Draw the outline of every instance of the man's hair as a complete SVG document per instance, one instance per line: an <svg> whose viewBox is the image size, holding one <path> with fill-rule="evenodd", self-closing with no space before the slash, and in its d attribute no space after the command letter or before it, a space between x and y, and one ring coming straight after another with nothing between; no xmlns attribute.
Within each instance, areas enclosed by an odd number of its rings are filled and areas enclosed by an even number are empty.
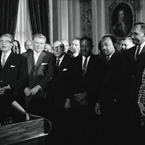
<svg viewBox="0 0 145 145"><path fill-rule="evenodd" d="M117 46L115 45L117 45L117 41L115 37L114 36L110 34L107 34L103 36L102 39L104 39L108 37L110 38L112 42L115 49L116 50L117 50Z"/></svg>
<svg viewBox="0 0 145 145"><path fill-rule="evenodd" d="M87 36L83 36L80 40L80 42L84 40L85 40L89 41L91 46L93 46L93 43L92 38L91 38Z"/></svg>
<svg viewBox="0 0 145 145"><path fill-rule="evenodd" d="M42 34L38 33L33 36L33 40L36 38L40 38L45 40L45 43L47 41L46 37Z"/></svg>
<svg viewBox="0 0 145 145"><path fill-rule="evenodd" d="M26 46L26 44L28 41L32 42L33 45L33 41L29 39L24 42L24 46Z"/></svg>
<svg viewBox="0 0 145 145"><path fill-rule="evenodd" d="M72 41L75 40L79 40L80 42L80 38L78 37L76 37L72 39Z"/></svg>
<svg viewBox="0 0 145 145"><path fill-rule="evenodd" d="M141 26L141 30L145 33L145 23L141 22L136 22L134 25L134 26L139 25Z"/></svg>
<svg viewBox="0 0 145 145"><path fill-rule="evenodd" d="M13 42L13 36L11 34L7 33L5 34L3 34L0 38L1 39L3 37L7 37L11 39L11 42Z"/></svg>

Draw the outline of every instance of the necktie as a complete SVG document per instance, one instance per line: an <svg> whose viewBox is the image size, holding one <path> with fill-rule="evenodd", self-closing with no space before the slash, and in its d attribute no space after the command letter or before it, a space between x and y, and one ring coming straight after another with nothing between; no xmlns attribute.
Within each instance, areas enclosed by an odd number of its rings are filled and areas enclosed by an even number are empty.
<svg viewBox="0 0 145 145"><path fill-rule="evenodd" d="M135 58L136 60L139 54L140 50L140 47L141 49L140 45L138 45L137 50L135 56Z"/></svg>
<svg viewBox="0 0 145 145"><path fill-rule="evenodd" d="M61 60L57 59L56 64L56 68L60 67L59 66L59 61Z"/></svg>
<svg viewBox="0 0 145 145"><path fill-rule="evenodd" d="M6 54L4 54L2 60L1 65L2 63L2 66L3 68L6 62Z"/></svg>
<svg viewBox="0 0 145 145"><path fill-rule="evenodd" d="M83 69L83 77L86 71L87 61L87 56L84 61L82 69Z"/></svg>
<svg viewBox="0 0 145 145"><path fill-rule="evenodd" d="M105 57L107 58L105 59L109 60L110 59L109 55Z"/></svg>

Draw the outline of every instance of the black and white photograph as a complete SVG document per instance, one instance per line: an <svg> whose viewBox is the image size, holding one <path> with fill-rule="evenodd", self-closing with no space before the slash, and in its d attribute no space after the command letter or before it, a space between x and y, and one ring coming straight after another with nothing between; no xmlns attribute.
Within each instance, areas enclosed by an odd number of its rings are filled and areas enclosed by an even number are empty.
<svg viewBox="0 0 145 145"><path fill-rule="evenodd" d="M0 145L145 145L145 0L0 0Z"/></svg>

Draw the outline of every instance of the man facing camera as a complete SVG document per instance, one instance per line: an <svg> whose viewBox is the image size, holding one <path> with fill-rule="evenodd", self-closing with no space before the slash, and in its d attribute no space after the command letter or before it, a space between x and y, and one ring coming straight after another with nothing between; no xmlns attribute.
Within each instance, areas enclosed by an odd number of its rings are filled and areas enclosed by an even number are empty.
<svg viewBox="0 0 145 145"><path fill-rule="evenodd" d="M52 109L51 107L52 122L53 126L52 131L52 141L54 145L61 144L65 145L69 144L70 139L69 141L70 136L69 133L70 129L69 125L70 121L69 119L70 111L70 101L68 97L69 90L68 87L69 81L68 72L70 65L71 60L72 60L71 56L65 53L65 49L64 44L60 41L55 41L53 45L53 50L55 58L55 70L53 79L51 84L50 91L51 103ZM65 141L64 139L65 137Z"/></svg>
<svg viewBox="0 0 145 145"><path fill-rule="evenodd" d="M5 34L1 36L0 41L1 49L0 60L0 97L0 117L8 117L10 110L9 110L11 105L15 107L24 113L25 112L23 108L18 104L16 100L21 100L20 98L26 83L27 77L27 62L24 56L20 55L21 54L16 54L11 51L11 49L13 45L13 40L12 35L8 34Z"/></svg>
<svg viewBox="0 0 145 145"><path fill-rule="evenodd" d="M24 90L26 98L25 99L26 105L26 109L31 113L43 116L44 117L48 116L47 115L47 95L49 88L48 89L49 84L52 79L54 71L54 58L52 54L48 52L43 52L46 41L46 37L44 35L40 34L36 34L33 39L35 48L33 48L34 52L33 54L28 54L27 59L28 64L29 80L28 85Z"/></svg>
<svg viewBox="0 0 145 145"><path fill-rule="evenodd" d="M95 101L98 97L100 94L101 88L101 84L103 76L104 71L103 66L105 65L103 60L99 58L100 57L93 54L92 55L93 44L93 40L89 37L85 36L80 39L80 55L74 58L71 64L70 68L70 78L69 78L71 86L70 90L71 94L70 100L72 112L72 120L74 121L72 125L74 129L73 140L73 144L87 144L90 138L89 133L91 131L92 119L94 115L94 111Z"/></svg>

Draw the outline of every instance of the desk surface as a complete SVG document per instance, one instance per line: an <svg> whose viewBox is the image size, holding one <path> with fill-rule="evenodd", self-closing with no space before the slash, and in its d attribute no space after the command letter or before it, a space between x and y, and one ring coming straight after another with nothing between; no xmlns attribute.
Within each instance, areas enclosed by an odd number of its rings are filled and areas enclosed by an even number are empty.
<svg viewBox="0 0 145 145"><path fill-rule="evenodd" d="M25 142L29 140L33 140L37 138L41 138L47 136L49 134L50 128L50 123L46 120L43 118L35 117L31 117L29 121L27 121L15 123L0 126L0 145L2 145L17 144L21 142Z"/></svg>

